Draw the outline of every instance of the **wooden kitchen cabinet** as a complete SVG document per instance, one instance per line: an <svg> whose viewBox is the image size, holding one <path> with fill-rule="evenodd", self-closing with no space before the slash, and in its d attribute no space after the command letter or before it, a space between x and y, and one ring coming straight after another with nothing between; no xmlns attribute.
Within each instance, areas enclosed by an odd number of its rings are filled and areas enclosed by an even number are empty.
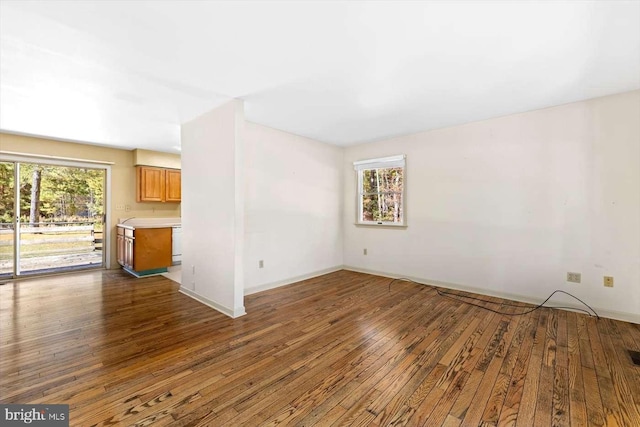
<svg viewBox="0 0 640 427"><path fill-rule="evenodd" d="M172 239L172 228L138 228L134 230L133 238L133 269L136 271L144 271L165 268L172 265L172 249L171 245Z"/></svg>
<svg viewBox="0 0 640 427"><path fill-rule="evenodd" d="M181 202L181 170L171 169L166 169L165 172L166 177L165 184L165 202Z"/></svg>
<svg viewBox="0 0 640 427"><path fill-rule="evenodd" d="M136 197L138 202L160 202L164 201L165 194L165 171L161 168L142 166L137 166L137 186Z"/></svg>
<svg viewBox="0 0 640 427"><path fill-rule="evenodd" d="M181 202L181 171L177 169L169 169L146 166L136 166L136 200L139 202Z"/></svg>
<svg viewBox="0 0 640 427"><path fill-rule="evenodd" d="M129 269L133 269L134 265L133 258L134 260L134 230L118 226L117 229L117 238L116 242L117 248L116 252L117 256L117 262L122 266Z"/></svg>
<svg viewBox="0 0 640 427"><path fill-rule="evenodd" d="M117 257L118 263L131 273L135 275L143 275L157 272L158 270L165 269L172 265L172 229L164 227L162 228L136 228L134 229L117 226Z"/></svg>

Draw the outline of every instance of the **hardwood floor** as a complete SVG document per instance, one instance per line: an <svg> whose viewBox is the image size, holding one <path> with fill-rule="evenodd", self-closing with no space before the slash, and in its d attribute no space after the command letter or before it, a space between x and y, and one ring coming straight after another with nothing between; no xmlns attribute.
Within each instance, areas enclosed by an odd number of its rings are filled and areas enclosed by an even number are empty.
<svg viewBox="0 0 640 427"><path fill-rule="evenodd" d="M456 426L501 425L640 426L640 367L633 365L626 349L640 351L639 325L544 308L523 316L500 315L437 295L430 287L396 281L389 290L389 279L346 271L342 271L246 297L247 316L233 320L179 293L177 284L163 277L133 279L116 270L29 280L0 286L0 400L4 403L69 403L71 425L236 426L278 425L397 425ZM521 308L491 304L495 308L515 313Z"/></svg>

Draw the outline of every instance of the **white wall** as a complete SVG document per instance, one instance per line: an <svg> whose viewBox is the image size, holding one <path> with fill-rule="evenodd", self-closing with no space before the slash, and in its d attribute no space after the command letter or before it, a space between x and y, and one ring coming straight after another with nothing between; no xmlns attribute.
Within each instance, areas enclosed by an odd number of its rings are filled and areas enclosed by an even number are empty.
<svg viewBox="0 0 640 427"><path fill-rule="evenodd" d="M342 264L342 175L343 149L246 121L244 138L245 160L245 240L244 251L245 293L251 293L341 268ZM264 260L264 267L259 269L259 260Z"/></svg>
<svg viewBox="0 0 640 427"><path fill-rule="evenodd" d="M571 292L608 316L640 322L640 90L627 93L377 142L346 148L344 160L344 264L350 268L380 272L393 276L406 276L495 295L504 295L540 302L556 289ZM385 229L354 226L356 182L352 161L396 154L407 154L407 229ZM582 273L582 284L570 284L565 281L567 271ZM615 288L603 288L603 275L615 276ZM363 256L363 248L368 248L368 256Z"/></svg>
<svg viewBox="0 0 640 427"><path fill-rule="evenodd" d="M182 291L233 317L244 314L243 290L242 250L244 231L243 183L242 132L244 122L242 101L233 100L183 125L181 133L182 143L182 208L183 251L182 264Z"/></svg>

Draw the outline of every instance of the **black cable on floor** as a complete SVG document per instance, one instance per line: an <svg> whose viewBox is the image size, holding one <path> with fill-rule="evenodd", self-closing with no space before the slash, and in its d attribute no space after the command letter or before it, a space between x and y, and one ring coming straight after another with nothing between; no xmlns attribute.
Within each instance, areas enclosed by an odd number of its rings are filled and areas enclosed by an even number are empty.
<svg viewBox="0 0 640 427"><path fill-rule="evenodd" d="M462 298L492 304L498 304L506 306L525 308L531 305L529 304L516 304L495 302L476 297L441 290L434 286L422 283L406 278L397 278L391 280L389 284L389 291L391 291L391 285L397 281L405 281L421 285L426 286L436 291L439 296L445 297L477 307L502 315L513 316L519 316L528 314L543 307L556 293L563 293L575 299L591 310L591 312L580 308L559 306L561 307L546 306L546 308L568 309L580 311L585 313L591 317L595 316L597 319L601 319L595 310L579 298L567 292L560 290L556 290L549 295L542 303L530 309L520 313L512 313L504 312L463 300Z"/></svg>

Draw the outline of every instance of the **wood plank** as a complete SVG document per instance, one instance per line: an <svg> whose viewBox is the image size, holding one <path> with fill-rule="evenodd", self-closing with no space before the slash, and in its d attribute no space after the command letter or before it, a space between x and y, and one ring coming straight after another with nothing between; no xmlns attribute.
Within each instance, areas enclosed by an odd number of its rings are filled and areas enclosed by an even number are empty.
<svg viewBox="0 0 640 427"><path fill-rule="evenodd" d="M467 412L476 394L482 378L484 374L483 371L473 370L467 380L464 387L456 400L449 413L449 415L461 420L461 423Z"/></svg>
<svg viewBox="0 0 640 427"><path fill-rule="evenodd" d="M534 342L535 335L540 314L539 310L527 315L524 325L525 329L521 347L518 354L502 408L500 410L500 415L498 421L498 425L515 425L518 415L530 359Z"/></svg>
<svg viewBox="0 0 640 427"><path fill-rule="evenodd" d="M567 339L569 386L569 403L570 421L572 425L587 425L586 405L580 350L580 339L578 335L577 318L579 315L575 313L567 313Z"/></svg>
<svg viewBox="0 0 640 427"><path fill-rule="evenodd" d="M447 419L450 417L449 412L457 400L465 385L470 374L466 371L459 371L443 395L434 407L425 421L424 425L444 425ZM454 419L459 423L462 421L457 418Z"/></svg>
<svg viewBox="0 0 640 427"><path fill-rule="evenodd" d="M549 315L547 319L547 325L545 335L542 359L542 365L540 368L540 374L536 402L536 409L534 419L534 425L551 425L553 404L554 376L554 372L556 363L557 341L557 313L553 310L549 310Z"/></svg>
<svg viewBox="0 0 640 427"><path fill-rule="evenodd" d="M547 324L549 313L549 309L541 309L539 320L533 336L534 343L531 354L522 393L516 425L521 426L526 426L530 425L536 414L537 402L537 398L539 391L540 379L540 375L542 368Z"/></svg>
<svg viewBox="0 0 640 427"><path fill-rule="evenodd" d="M569 364L568 351L567 312L561 311L557 311L558 321L557 335L556 366L554 378L553 393L552 426L563 426L569 424L569 375L568 364Z"/></svg>
<svg viewBox="0 0 640 427"><path fill-rule="evenodd" d="M504 356L504 359L494 386L489 397L487 404L481 418L481 422L485 425L497 425L502 407L503 407L507 393L510 384L510 380L516 367L516 363L519 352L527 333L528 328L530 328L532 315L529 314L519 317L517 328L514 333L513 339Z"/></svg>
<svg viewBox="0 0 640 427"><path fill-rule="evenodd" d="M597 376L595 371L593 368L583 367L582 371L583 373L583 379L585 391L585 395L587 415L587 424L597 426L605 425L606 421L602 401L601 391L598 385ZM603 392L607 392L606 388Z"/></svg>

